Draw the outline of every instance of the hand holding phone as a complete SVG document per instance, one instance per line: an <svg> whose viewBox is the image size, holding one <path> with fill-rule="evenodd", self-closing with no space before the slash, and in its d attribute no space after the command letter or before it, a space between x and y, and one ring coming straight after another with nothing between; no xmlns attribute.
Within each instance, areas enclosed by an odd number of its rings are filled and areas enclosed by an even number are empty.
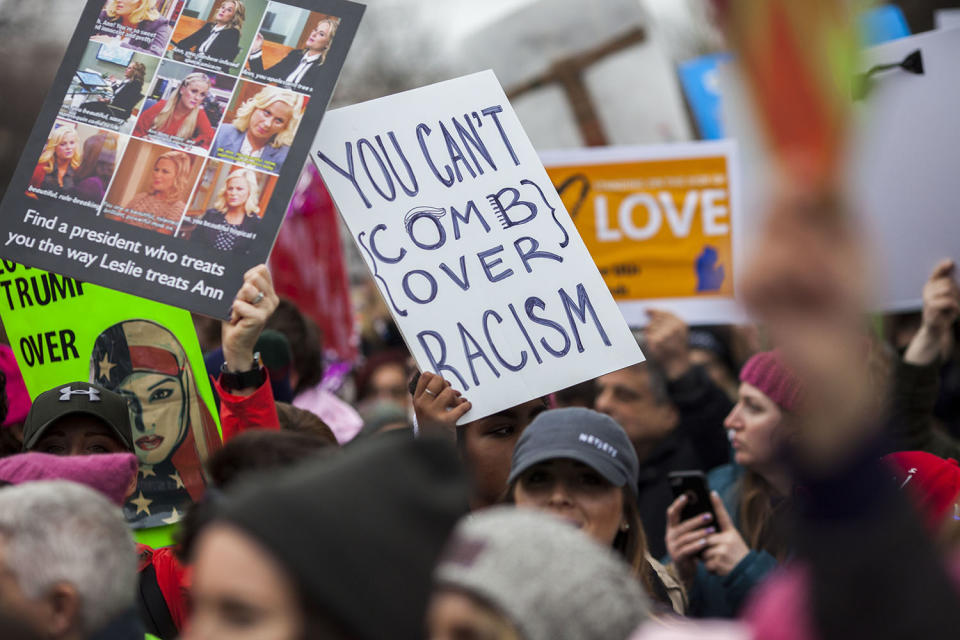
<svg viewBox="0 0 960 640"><path fill-rule="evenodd" d="M710 522L717 523L716 514L713 509L705 474L698 470L669 472L668 479L675 499L685 495L687 500L681 511L680 517L681 523L708 512L711 516Z"/></svg>

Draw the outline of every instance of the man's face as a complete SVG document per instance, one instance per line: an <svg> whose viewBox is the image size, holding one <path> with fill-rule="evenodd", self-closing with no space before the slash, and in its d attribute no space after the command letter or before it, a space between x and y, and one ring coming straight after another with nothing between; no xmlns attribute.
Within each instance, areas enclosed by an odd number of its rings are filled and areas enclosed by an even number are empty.
<svg viewBox="0 0 960 640"><path fill-rule="evenodd" d="M464 425L462 436L463 453L466 464L472 475L473 489L471 507L477 509L496 504L506 489L514 447L521 433L537 415L546 409L546 405L542 398L538 398Z"/></svg>
<svg viewBox="0 0 960 640"><path fill-rule="evenodd" d="M130 452L126 446L102 420L86 414L73 414L62 417L49 426L31 450L32 451L64 456L88 455L93 454Z"/></svg>
<svg viewBox="0 0 960 640"><path fill-rule="evenodd" d="M670 402L666 401L659 404L651 388L649 374L645 366L633 366L604 375L597 378L597 397L594 409L610 416L623 427L631 441L638 448L647 448L667 436L676 425L678 418L676 410Z"/></svg>

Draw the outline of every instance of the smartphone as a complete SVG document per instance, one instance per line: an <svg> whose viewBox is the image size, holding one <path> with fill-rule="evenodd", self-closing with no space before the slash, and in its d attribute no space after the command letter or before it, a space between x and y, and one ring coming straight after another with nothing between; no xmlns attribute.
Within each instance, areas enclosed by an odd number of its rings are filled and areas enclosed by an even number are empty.
<svg viewBox="0 0 960 640"><path fill-rule="evenodd" d="M684 495L688 497L681 513L681 522L698 516L704 513L709 513L713 516L710 524L716 526L716 514L713 509L705 474L698 470L678 471L668 473L668 479L675 499Z"/></svg>

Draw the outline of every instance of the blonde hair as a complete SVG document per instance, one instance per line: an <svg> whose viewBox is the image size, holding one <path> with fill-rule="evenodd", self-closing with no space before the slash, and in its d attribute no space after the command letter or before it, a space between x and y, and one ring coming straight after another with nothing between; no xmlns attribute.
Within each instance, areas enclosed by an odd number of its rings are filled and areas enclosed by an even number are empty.
<svg viewBox="0 0 960 640"><path fill-rule="evenodd" d="M319 64L323 64L328 51L331 45L339 24L339 18L328 16L318 21L314 28L315 29L321 24L325 22L330 25L330 31L325 48L320 52Z"/></svg>
<svg viewBox="0 0 960 640"><path fill-rule="evenodd" d="M155 20L159 18L160 14L154 6L154 0L131 0L137 4L130 14L129 20L136 24L146 20ZM108 0L104 10L109 18L118 18L115 7L116 0Z"/></svg>
<svg viewBox="0 0 960 640"><path fill-rule="evenodd" d="M228 2L234 5L234 14L230 21L226 26L226 28L232 28L237 30L241 30L245 17L245 7L242 0L224 0L220 5L221 7Z"/></svg>
<svg viewBox="0 0 960 640"><path fill-rule="evenodd" d="M246 101L237 109L236 116L232 123L235 128L242 132L246 132L253 111L265 108L275 102L282 102L292 107L293 112L284 129L275 135L270 143L273 147L289 146L293 141L302 116L304 101L303 97L291 91L272 86L267 86Z"/></svg>
<svg viewBox="0 0 960 640"><path fill-rule="evenodd" d="M207 85L208 89L213 85L207 75L201 72L192 72L182 80L173 96L167 100L165 106L157 115L151 128L153 130L160 130L172 116L181 97L182 90L193 82L202 81ZM190 138L195 130L200 108L200 104L184 118L184 120L175 135L181 138Z"/></svg>
<svg viewBox="0 0 960 640"><path fill-rule="evenodd" d="M38 161L39 165L43 166L45 172L49 173L53 171L56 165L56 147L61 143L68 133L72 133L77 138L77 131L73 126L63 125L56 129L51 133ZM82 162L82 152L78 139L74 154L71 160L70 165L75 169L79 168Z"/></svg>
<svg viewBox="0 0 960 640"><path fill-rule="evenodd" d="M239 169L230 173L227 177L218 193L213 206L216 209L223 212L227 212L226 196L226 192L229 182L234 179L242 179L246 181L248 190L248 197L244 205L244 214L259 214L260 209L259 204L259 185L256 178L256 174L251 169Z"/></svg>
<svg viewBox="0 0 960 640"><path fill-rule="evenodd" d="M138 61L134 61L130 65L133 69L133 80L138 81L142 83L145 77L146 72L146 68L144 63Z"/></svg>
<svg viewBox="0 0 960 640"><path fill-rule="evenodd" d="M192 160L188 154L178 151L168 151L157 158L154 163L155 168L160 160L167 160L172 162L176 168L176 173L172 190L167 198L168 202L174 202L185 198L190 187L189 175L192 164Z"/></svg>

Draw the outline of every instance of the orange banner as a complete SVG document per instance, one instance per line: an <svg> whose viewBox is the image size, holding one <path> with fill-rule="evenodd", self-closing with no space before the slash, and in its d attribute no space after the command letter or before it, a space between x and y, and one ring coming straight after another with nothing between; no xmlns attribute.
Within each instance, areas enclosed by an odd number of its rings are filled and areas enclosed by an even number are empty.
<svg viewBox="0 0 960 640"><path fill-rule="evenodd" d="M606 282L617 302L688 299L713 300L732 299L734 291L734 217L733 142L722 141L650 147L616 147L544 153L542 158L550 176ZM715 314L680 312L690 320L716 322L728 315L714 307ZM704 303L692 305L704 310Z"/></svg>

